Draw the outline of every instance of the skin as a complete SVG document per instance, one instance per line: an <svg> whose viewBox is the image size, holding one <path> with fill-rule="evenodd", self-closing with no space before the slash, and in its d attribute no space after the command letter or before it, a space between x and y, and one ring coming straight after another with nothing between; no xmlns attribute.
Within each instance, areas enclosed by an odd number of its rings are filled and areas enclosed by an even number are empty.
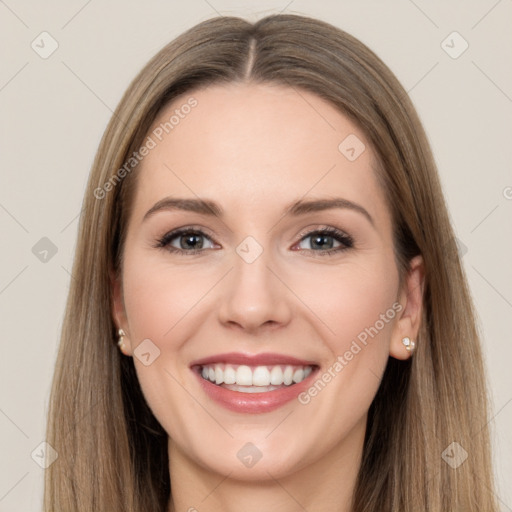
<svg viewBox="0 0 512 512"><path fill-rule="evenodd" d="M121 282L113 280L115 323L126 332L124 355L131 356L141 341L149 338L161 354L147 367L135 356L134 363L146 400L168 435L172 493L169 511L253 511L266 510L295 511L301 506L311 512L348 511L362 452L368 408L374 399L389 356L404 360L411 356L400 341L405 335L415 340L420 324L424 275L422 257L415 258L401 290L393 251L391 215L375 176L375 158L362 132L329 103L311 93L278 85L233 84L211 86L177 98L158 115L154 129L192 96L199 103L143 160L128 227ZM243 414L230 411L208 399L189 367L193 360L224 352L276 352L318 362L322 375L364 330L372 325L398 301L402 308L306 406L294 400L274 411L261 414ZM361 213L348 209L333 209L296 216L282 214L285 207L299 199L342 197L359 204L371 215L374 225ZM144 215L158 201L167 196L215 200L224 210L223 217L173 210L161 210L143 220ZM194 241L203 245L199 255L178 254L154 246L165 233L189 225L207 233ZM354 238L354 247L329 255L319 254L327 249L314 245L315 237L300 234L328 227L336 227ZM349 161L337 147L351 133L366 144L366 150L354 161ZM252 236L264 250L250 265L236 253L236 247L248 236ZM247 469L236 456L246 442L254 443L263 456L253 467ZM171 244L178 248L185 237L176 237ZM332 238L325 239L335 247L344 245Z"/></svg>

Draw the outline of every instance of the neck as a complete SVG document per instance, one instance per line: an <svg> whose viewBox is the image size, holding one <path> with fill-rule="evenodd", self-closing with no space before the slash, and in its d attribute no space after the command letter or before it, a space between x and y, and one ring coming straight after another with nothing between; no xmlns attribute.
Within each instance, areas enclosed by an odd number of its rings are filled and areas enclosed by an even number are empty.
<svg viewBox="0 0 512 512"><path fill-rule="evenodd" d="M172 495L169 506L168 512L238 512L242 509L246 512L258 512L262 510L278 510L282 512L295 512L300 509L310 512L351 512L352 498L361 461L366 423L366 416L340 443L314 462L297 471L292 471L277 477L273 476L272 468L267 468L268 479L260 480L242 480L223 475L201 465L191 458L169 439L169 463Z"/></svg>

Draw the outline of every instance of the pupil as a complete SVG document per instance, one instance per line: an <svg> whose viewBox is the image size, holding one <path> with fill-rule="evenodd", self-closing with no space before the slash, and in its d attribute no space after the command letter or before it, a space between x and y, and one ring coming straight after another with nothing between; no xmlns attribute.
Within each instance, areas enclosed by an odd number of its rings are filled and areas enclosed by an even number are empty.
<svg viewBox="0 0 512 512"><path fill-rule="evenodd" d="M182 236L182 239L181 248L186 249L192 248L193 249L201 248L202 247L202 243L198 243L194 240L198 238L198 235L194 234L187 234ZM191 245L186 245L189 244Z"/></svg>
<svg viewBox="0 0 512 512"><path fill-rule="evenodd" d="M328 235L318 235L314 237L313 236L313 241L312 246L314 247L318 247L322 248L326 247L328 248L332 248L332 237ZM331 243L325 243L325 242L326 237L327 238L331 239Z"/></svg>

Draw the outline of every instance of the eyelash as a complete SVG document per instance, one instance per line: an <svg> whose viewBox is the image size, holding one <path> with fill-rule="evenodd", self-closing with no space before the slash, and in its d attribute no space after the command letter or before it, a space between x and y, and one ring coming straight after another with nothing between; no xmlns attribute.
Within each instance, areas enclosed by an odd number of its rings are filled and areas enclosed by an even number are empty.
<svg viewBox="0 0 512 512"><path fill-rule="evenodd" d="M354 244L353 238L337 228L331 227L322 228L301 233L298 243L302 242L304 239L313 235L326 235L332 237L343 245L339 247L332 248L324 251L320 250L306 249L300 249L296 252L303 253L315 253L315 256L332 256L352 248ZM198 249L186 250L170 246L170 242L181 235L200 235L212 240L203 230L190 227L185 227L167 233L162 238L158 240L155 246L157 248L162 248L176 254L187 255L187 256L199 254L207 249Z"/></svg>

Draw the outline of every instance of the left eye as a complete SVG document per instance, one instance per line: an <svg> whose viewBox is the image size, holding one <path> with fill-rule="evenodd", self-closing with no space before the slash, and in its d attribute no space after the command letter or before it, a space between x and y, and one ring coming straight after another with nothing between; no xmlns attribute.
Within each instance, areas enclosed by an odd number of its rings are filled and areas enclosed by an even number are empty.
<svg viewBox="0 0 512 512"><path fill-rule="evenodd" d="M352 238L337 229L323 229L325 230L314 231L304 235L299 244L309 240L308 247L302 247L303 250L311 250L315 252L331 252L344 250L353 246Z"/></svg>
<svg viewBox="0 0 512 512"><path fill-rule="evenodd" d="M335 239L332 235L326 234L314 233L316 234L306 236L302 241L309 241L309 247L305 247L305 249L332 249L337 241Z"/></svg>

